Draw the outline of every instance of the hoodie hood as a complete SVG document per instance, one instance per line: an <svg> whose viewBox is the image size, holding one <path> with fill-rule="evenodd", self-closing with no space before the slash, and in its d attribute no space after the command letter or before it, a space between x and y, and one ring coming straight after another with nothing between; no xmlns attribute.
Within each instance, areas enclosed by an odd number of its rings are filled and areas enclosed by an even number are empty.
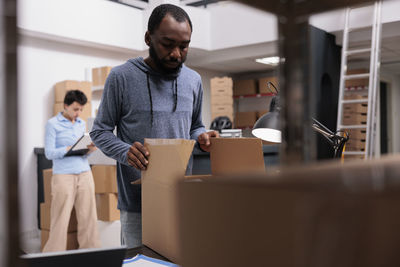
<svg viewBox="0 0 400 267"><path fill-rule="evenodd" d="M132 63L134 65L144 72L152 76L161 76L167 79L176 79L179 75L181 71L183 64L182 65L176 72L172 73L166 73L160 72L153 70L150 66L146 64L143 58L144 57L136 57L138 58L133 58L128 60L128 62Z"/></svg>

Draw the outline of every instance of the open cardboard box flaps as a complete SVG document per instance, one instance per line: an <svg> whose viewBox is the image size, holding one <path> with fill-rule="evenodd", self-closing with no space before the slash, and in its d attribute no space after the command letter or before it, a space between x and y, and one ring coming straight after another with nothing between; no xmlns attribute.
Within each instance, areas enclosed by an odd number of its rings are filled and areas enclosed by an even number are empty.
<svg viewBox="0 0 400 267"><path fill-rule="evenodd" d="M263 157L262 144L261 139L249 138L212 138L210 156L212 175L190 176L185 176L187 166L194 147L195 141L191 140L175 139L145 139L144 144L150 152L148 167L146 171L142 171L142 243L176 263L179 263L182 257L178 249L179 234L179 230L177 226L177 182L183 179L194 179L203 178L212 179L213 175L218 175L248 173L264 173L265 169Z"/></svg>

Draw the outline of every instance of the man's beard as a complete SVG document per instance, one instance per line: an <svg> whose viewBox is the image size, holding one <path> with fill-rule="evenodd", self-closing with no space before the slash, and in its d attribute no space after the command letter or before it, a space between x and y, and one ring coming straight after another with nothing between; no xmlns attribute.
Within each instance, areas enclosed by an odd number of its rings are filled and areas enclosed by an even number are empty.
<svg viewBox="0 0 400 267"><path fill-rule="evenodd" d="M172 74L178 72L182 65L183 64L184 60L175 68L166 68L163 64L163 60L159 58L153 46L151 44L149 47L149 55L152 59L158 69L167 74Z"/></svg>

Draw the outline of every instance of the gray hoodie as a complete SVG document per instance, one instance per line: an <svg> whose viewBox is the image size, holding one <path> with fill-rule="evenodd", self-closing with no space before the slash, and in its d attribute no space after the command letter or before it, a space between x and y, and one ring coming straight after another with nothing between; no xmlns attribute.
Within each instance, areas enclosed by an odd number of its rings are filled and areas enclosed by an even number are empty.
<svg viewBox="0 0 400 267"><path fill-rule="evenodd" d="M131 145L136 141L143 143L144 138L179 138L196 140L199 135L205 131L201 118L202 95L203 93L200 75L184 65L175 74L162 74L153 70L144 62L142 57L129 60L125 63L112 69L107 79L98 111L90 136L97 147L106 155L117 160L118 202L118 209L137 212L141 210L141 186L130 183L140 178L140 171L129 165L127 161L127 153ZM117 137L112 133L116 125L117 129Z"/></svg>

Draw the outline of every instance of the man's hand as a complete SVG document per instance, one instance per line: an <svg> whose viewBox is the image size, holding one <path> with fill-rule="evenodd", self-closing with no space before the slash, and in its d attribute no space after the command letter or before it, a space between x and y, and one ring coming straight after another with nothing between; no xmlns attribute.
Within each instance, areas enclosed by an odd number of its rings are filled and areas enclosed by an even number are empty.
<svg viewBox="0 0 400 267"><path fill-rule="evenodd" d="M148 157L150 154L148 150L139 142L134 142L127 153L127 157L128 161L129 164L139 170L145 170L147 169L148 161Z"/></svg>
<svg viewBox="0 0 400 267"><path fill-rule="evenodd" d="M198 142L200 146L201 149L205 151L210 152L210 148L211 144L210 139L212 137L219 137L219 133L216 131L211 131L203 133L198 136Z"/></svg>

